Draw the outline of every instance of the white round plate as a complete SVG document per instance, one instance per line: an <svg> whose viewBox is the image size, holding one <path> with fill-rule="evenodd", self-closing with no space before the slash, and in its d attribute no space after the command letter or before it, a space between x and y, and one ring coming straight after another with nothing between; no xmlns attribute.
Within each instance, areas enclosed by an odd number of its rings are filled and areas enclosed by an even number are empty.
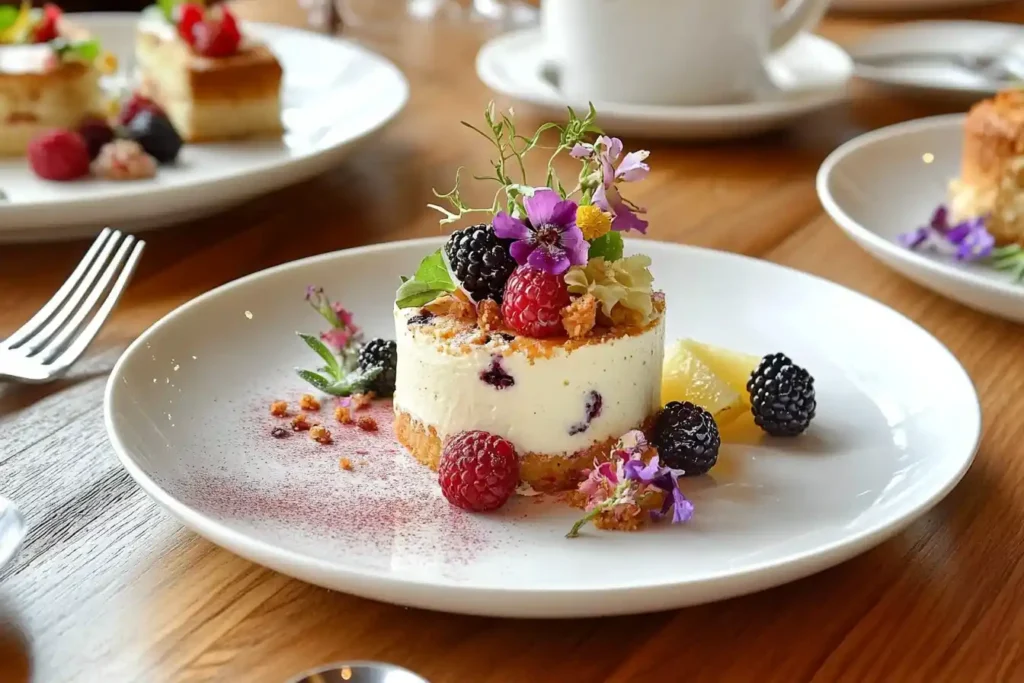
<svg viewBox="0 0 1024 683"><path fill-rule="evenodd" d="M993 5L1007 2L1009 0L831 0L830 9L845 12L886 13L901 13L943 11L971 7Z"/></svg>
<svg viewBox="0 0 1024 683"><path fill-rule="evenodd" d="M185 146L176 166L161 167L153 180L118 182L90 179L68 183L52 183L35 177L24 158L0 160L0 187L9 200L0 204L0 241L51 239L90 234L106 225L130 229L153 228L208 214L326 171L338 163L354 143L381 128L401 110L407 100L408 86L400 71L387 60L352 43L296 29L260 24L246 24L244 30L266 41L283 65L282 118L287 133L281 139L194 145ZM133 63L134 33L138 14L79 14L74 19L95 34L125 65ZM117 79L111 79L110 87L123 86Z"/></svg>
<svg viewBox="0 0 1024 683"><path fill-rule="evenodd" d="M312 583L384 601L451 612L524 617L574 617L653 611L712 601L777 585L839 563L895 534L944 496L968 469L979 438L980 408L970 380L954 357L924 330L879 303L828 282L771 264L730 254L647 241L641 242L668 301L667 337L688 336L750 352L787 351L815 374L819 411L811 431L794 440L768 440L753 426L725 445L712 475L681 482L696 507L695 518L685 526L658 525L637 533L586 531L577 539L564 538L578 511L520 496L494 515L473 515L450 507L441 496L434 475L414 461L389 435L387 405L374 409L383 430L370 434L335 424L339 444L325 448L302 436L273 440L268 405L275 398L297 399L305 390L291 368L314 365L317 359L293 333L319 330L318 317L303 300L306 284L319 283L350 307L369 335L393 337L392 299L400 274L411 272L422 257L441 243L434 239L389 244L323 255L248 276L200 297L167 316L135 341L112 371L105 398L106 428L122 463L148 494L193 530L241 556ZM339 456L351 457L353 471L339 470Z"/></svg>
<svg viewBox="0 0 1024 683"><path fill-rule="evenodd" d="M963 114L922 119L887 127L859 137L841 146L825 160L817 175L817 191L823 206L835 222L863 248L889 266L918 283L973 308L1024 323L1024 285L1014 283L1008 274L977 263L958 263L946 256L907 249L897 243L897 236L926 224L935 208L946 201L946 189L950 180L959 176Z"/></svg>
<svg viewBox="0 0 1024 683"><path fill-rule="evenodd" d="M754 135L782 127L800 116L843 100L847 95L847 86L853 72L852 62L843 50L833 43L817 36L804 33L768 59L766 68L773 89L755 101L739 104L707 106L661 106L600 102L593 103L601 114L601 127L612 133L632 136L689 139L717 139ZM552 69L545 58L543 38L539 29L527 29L498 36L483 46L477 57L477 75L492 90L534 107L547 117L563 118L567 105L586 112L588 103L565 99L555 84Z"/></svg>
<svg viewBox="0 0 1024 683"><path fill-rule="evenodd" d="M1016 24L974 21L919 21L898 24L871 32L866 39L849 48L857 77L897 90L904 90L911 94L958 101L966 103L990 96L1010 83L998 83L975 72L941 61L917 61L879 64L877 60L917 54L963 55L976 56L1006 55L1008 65L1013 67L1024 77L1024 28Z"/></svg>

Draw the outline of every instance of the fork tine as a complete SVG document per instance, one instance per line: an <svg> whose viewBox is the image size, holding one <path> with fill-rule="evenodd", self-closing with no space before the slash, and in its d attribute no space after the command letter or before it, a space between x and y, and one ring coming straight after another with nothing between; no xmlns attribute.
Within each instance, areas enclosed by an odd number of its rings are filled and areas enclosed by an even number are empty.
<svg viewBox="0 0 1024 683"><path fill-rule="evenodd" d="M133 274L146 243L140 240L136 242L133 250L106 298L100 306L95 315L61 355L57 357L49 369L54 374L61 373L75 362L86 349L104 324L126 288Z"/></svg>
<svg viewBox="0 0 1024 683"><path fill-rule="evenodd" d="M54 337L32 358L46 364L53 360L70 342L78 333L80 328L107 290L114 278L121 269L126 257L137 239L129 234L121 243L116 253L109 262L99 280L93 284L85 299L69 320L62 326Z"/></svg>
<svg viewBox="0 0 1024 683"><path fill-rule="evenodd" d="M84 298L92 289L122 237L122 233L117 230L113 230L110 237L106 242L98 255L93 261L88 271L80 280L67 299L40 330L30 336L17 346L12 346L12 350L19 350L26 356L30 356L36 353L67 324L68 320L73 316Z"/></svg>
<svg viewBox="0 0 1024 683"><path fill-rule="evenodd" d="M104 228L93 242L85 255L68 278L44 306L27 322L6 339L0 342L0 349L13 348L21 344L46 323L75 287L94 259L111 233L111 228Z"/></svg>

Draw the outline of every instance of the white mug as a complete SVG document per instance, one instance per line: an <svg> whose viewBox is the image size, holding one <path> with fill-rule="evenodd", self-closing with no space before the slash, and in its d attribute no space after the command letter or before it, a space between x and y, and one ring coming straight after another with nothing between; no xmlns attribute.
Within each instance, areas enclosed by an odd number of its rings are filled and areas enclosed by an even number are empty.
<svg viewBox="0 0 1024 683"><path fill-rule="evenodd" d="M542 0L542 25L547 58L556 65L560 89L568 100L660 105L709 105L748 101L767 81L764 62L768 54L786 44L800 32L815 27L826 11L830 0L789 0L777 11L772 0Z"/></svg>

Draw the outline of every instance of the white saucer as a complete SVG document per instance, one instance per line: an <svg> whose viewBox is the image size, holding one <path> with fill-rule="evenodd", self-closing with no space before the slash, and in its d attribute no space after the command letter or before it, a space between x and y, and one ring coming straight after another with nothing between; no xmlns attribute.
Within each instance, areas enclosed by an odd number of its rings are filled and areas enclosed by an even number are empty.
<svg viewBox="0 0 1024 683"><path fill-rule="evenodd" d="M1010 83L997 84L975 73L950 64L926 62L879 66L864 61L915 53L935 53L955 55L991 55L1005 53L1011 56L1024 74L1024 26L1006 23L973 21L920 21L899 24L874 31L865 39L848 49L854 61L856 74L859 78L913 94L961 101L965 103L990 96Z"/></svg>
<svg viewBox="0 0 1024 683"><path fill-rule="evenodd" d="M611 134L686 139L715 139L754 135L784 126L799 116L845 99L847 86L853 72L852 62L843 50L833 43L817 36L804 33L769 59L765 67L775 90L750 103L696 107L639 105L608 102L593 102L601 115L602 127ZM552 81L551 70L544 55L542 34L538 28L501 35L484 45L477 56L477 73L481 80L494 91L535 107L541 115L561 119L565 114L567 105L585 111L588 103L566 100Z"/></svg>
<svg viewBox="0 0 1024 683"><path fill-rule="evenodd" d="M154 228L208 214L326 171L337 164L355 142L381 128L404 107L409 89L400 71L387 60L352 43L290 28L246 23L245 30L266 41L282 63L284 71L282 118L287 131L282 140L186 145L176 166L160 168L155 179L122 183L94 179L56 184L36 178L25 159L0 159L0 186L10 201L0 203L0 242L53 239L91 234L107 224L123 229ZM80 14L74 18L103 42L125 64L132 64L137 14Z"/></svg>
<svg viewBox="0 0 1024 683"><path fill-rule="evenodd" d="M341 298L370 336L394 337L392 310L396 283L441 242L433 239L380 245L319 256L256 273L197 298L160 321L133 343L113 369L104 398L107 430L121 463L147 493L187 526L233 552L286 574L326 587L403 605L492 616L579 617L665 610L739 595L787 582L846 560L897 533L951 490L970 465L980 435L980 408L971 381L952 354L920 327L877 302L824 280L766 262L730 254L649 241L626 244L651 255L656 282L668 295L667 340L689 336L749 352L785 351L814 373L819 410L809 432L794 440L764 438L753 424L733 437L726 430L720 462L710 475L681 482L697 511L687 526L656 526L634 534L587 529L577 540L563 537L579 512L559 504L518 497L496 514L475 515L454 509L441 497L435 475L418 464L390 436L387 404L373 409L384 431L365 436L356 427L331 426L339 442L324 448L300 434L274 440L268 402L279 397L294 401L307 390L292 370L317 361L294 331L318 331L321 320L302 299L307 285L315 282ZM353 471L339 469L339 457L351 455Z"/></svg>
<svg viewBox="0 0 1024 683"><path fill-rule="evenodd" d="M985 6L1005 3L1009 0L831 0L830 9L846 12L887 13L901 13L943 11L964 8Z"/></svg>
<svg viewBox="0 0 1024 683"><path fill-rule="evenodd" d="M959 175L963 114L912 121L881 129L859 137L841 146L826 159L817 175L817 190L825 209L837 224L862 247L887 265L920 284L973 308L1024 323L1024 285L1013 283L1009 275L980 264L957 263L950 258L906 249L896 242L897 236L927 223L936 206L945 202L947 182Z"/></svg>

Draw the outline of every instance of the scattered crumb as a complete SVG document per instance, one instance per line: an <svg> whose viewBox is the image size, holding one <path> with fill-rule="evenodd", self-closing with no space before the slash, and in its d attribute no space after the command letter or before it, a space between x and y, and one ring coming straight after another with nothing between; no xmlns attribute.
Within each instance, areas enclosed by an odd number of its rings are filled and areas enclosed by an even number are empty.
<svg viewBox="0 0 1024 683"><path fill-rule="evenodd" d="M320 402L313 396L309 394L305 394L301 396L299 403L301 409L311 411L319 411L321 407Z"/></svg>
<svg viewBox="0 0 1024 683"><path fill-rule="evenodd" d="M644 325L644 315L639 311L627 308L621 304L616 304L612 309L609 317L612 324L617 327L638 327Z"/></svg>
<svg viewBox="0 0 1024 683"><path fill-rule="evenodd" d="M376 421L371 417L367 416L363 416L358 419L357 424L359 428L365 431L377 431L378 427Z"/></svg>
<svg viewBox="0 0 1024 683"><path fill-rule="evenodd" d="M494 301L490 299L486 299L477 306L478 322L478 326L483 330L487 332L497 331L501 326L503 322L499 305Z"/></svg>
<svg viewBox="0 0 1024 683"><path fill-rule="evenodd" d="M564 329L570 338L581 338L586 336L595 326L597 314L597 301L595 297L588 293L573 300L569 305L562 309L561 314Z"/></svg>
<svg viewBox="0 0 1024 683"><path fill-rule="evenodd" d="M310 424L306 415L304 414L299 414L292 419L291 424L292 431L306 431L310 429L312 425Z"/></svg>
<svg viewBox="0 0 1024 683"><path fill-rule="evenodd" d="M450 316L454 318L469 319L476 319L476 311L474 305L468 301L455 295L443 295L423 307L435 316Z"/></svg>
<svg viewBox="0 0 1024 683"><path fill-rule="evenodd" d="M375 393L371 391L363 394L355 394L351 396L351 408L356 411L367 408L375 397Z"/></svg>
<svg viewBox="0 0 1024 683"><path fill-rule="evenodd" d="M342 457L339 462L339 465L342 470L349 471L353 471L353 466L351 462L348 458Z"/></svg>
<svg viewBox="0 0 1024 683"><path fill-rule="evenodd" d="M271 403L270 410L270 414L274 416L281 417L287 416L288 412L288 406L287 401L279 400Z"/></svg>
<svg viewBox="0 0 1024 683"><path fill-rule="evenodd" d="M351 424L353 421L350 408L343 406L339 406L335 408L334 415L337 421L343 424Z"/></svg>
<svg viewBox="0 0 1024 683"><path fill-rule="evenodd" d="M310 438L319 443L325 445L332 443L332 437L330 431L321 425L317 424L312 426L310 429Z"/></svg>
<svg viewBox="0 0 1024 683"><path fill-rule="evenodd" d="M270 433L272 437L280 439L281 438L286 438L289 434L289 432L283 428L278 426L273 428Z"/></svg>
<svg viewBox="0 0 1024 683"><path fill-rule="evenodd" d="M356 450L356 454L361 455L367 455L368 453L368 451L364 450Z"/></svg>

